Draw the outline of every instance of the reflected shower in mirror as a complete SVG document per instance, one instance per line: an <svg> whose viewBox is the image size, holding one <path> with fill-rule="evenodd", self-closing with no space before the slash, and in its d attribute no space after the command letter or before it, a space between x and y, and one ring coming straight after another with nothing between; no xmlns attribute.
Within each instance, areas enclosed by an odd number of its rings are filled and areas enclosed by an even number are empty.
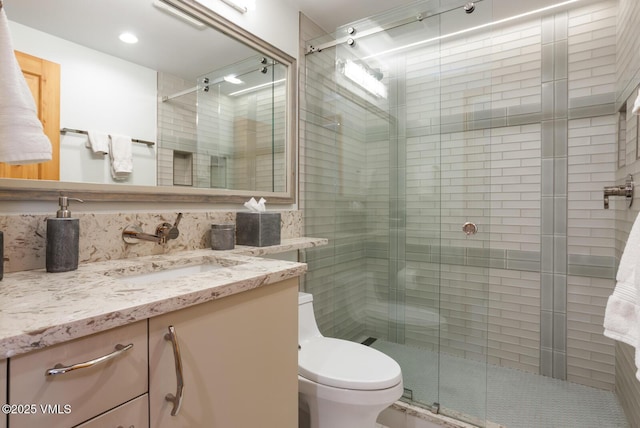
<svg viewBox="0 0 640 428"><path fill-rule="evenodd" d="M173 118L173 120L159 120L159 130L162 137L162 145L158 149L158 185L192 185L198 187L246 189L273 192L284 192L286 188L286 85L286 67L271 58L261 55L256 55L234 64L207 73L196 80L195 86L171 93L164 93L192 83L164 74L159 75L159 91L162 102L159 108L159 118ZM171 132L179 121L182 128L195 129L196 135L184 139L184 133ZM193 179L192 184L180 183L175 179L182 179L190 173ZM184 160L178 163L187 171L177 169L176 156ZM173 170L164 166L173 164ZM191 154L185 162L185 154Z"/></svg>

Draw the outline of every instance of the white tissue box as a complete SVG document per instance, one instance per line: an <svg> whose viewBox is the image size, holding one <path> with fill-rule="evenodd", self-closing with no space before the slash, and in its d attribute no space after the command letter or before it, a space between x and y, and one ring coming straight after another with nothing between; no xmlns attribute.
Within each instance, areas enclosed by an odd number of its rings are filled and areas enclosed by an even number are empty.
<svg viewBox="0 0 640 428"><path fill-rule="evenodd" d="M279 212L237 212L236 217L236 244L260 247L276 245L279 245L281 241L281 216Z"/></svg>

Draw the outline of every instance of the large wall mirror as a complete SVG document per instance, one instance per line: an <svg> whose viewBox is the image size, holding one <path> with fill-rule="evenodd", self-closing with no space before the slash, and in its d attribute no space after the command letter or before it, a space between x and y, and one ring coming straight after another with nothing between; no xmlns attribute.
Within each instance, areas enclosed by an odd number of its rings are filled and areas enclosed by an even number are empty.
<svg viewBox="0 0 640 428"><path fill-rule="evenodd" d="M54 198L61 190L90 200L205 201L239 201L251 196L262 196L275 203L294 203L296 60L192 0L114 0L104 1L68 0L4 0L15 50L60 65L60 96L58 136L59 177L26 178L5 175L0 181L0 199ZM109 155L93 150L88 134L110 138L121 136L131 140L132 171L126 174L114 174ZM118 39L124 31L134 34L138 41L132 45Z"/></svg>

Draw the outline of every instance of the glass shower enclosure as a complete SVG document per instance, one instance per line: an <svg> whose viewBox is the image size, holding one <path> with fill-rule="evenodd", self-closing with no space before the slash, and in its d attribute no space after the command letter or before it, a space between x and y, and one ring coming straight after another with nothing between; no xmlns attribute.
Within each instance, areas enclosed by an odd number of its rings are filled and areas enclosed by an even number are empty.
<svg viewBox="0 0 640 428"><path fill-rule="evenodd" d="M486 419L489 270L494 262L491 251L492 161L490 138L492 125L492 64L483 58L491 52L491 36L466 38L467 30L491 22L491 0L484 0L472 11L462 2L426 1L395 9L389 13L350 24L329 35L307 42L304 96L301 109L304 143L301 180L306 235L330 238L330 246L306 251L309 268L303 287L314 295L316 317L323 334L364 343L390 355L402 366L405 388L404 401L483 426Z"/></svg>

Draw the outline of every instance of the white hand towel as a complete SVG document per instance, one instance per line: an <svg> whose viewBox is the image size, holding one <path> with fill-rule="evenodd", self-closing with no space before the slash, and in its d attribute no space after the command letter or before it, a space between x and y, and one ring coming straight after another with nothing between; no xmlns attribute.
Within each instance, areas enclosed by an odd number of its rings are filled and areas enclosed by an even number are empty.
<svg viewBox="0 0 640 428"><path fill-rule="evenodd" d="M50 141L44 133L42 125L37 116L37 112L34 100L15 57L8 25L8 21L4 8L0 8L0 161L12 164L24 164L44 162L52 159L52 149Z"/></svg>
<svg viewBox="0 0 640 428"><path fill-rule="evenodd" d="M633 225L623 252L616 278L617 282L613 292L607 303L604 321L604 335L611 338L628 344L638 349L640 341L640 215L638 215ZM640 365L640 353L636 352L636 363ZM640 380L640 371L637 375Z"/></svg>
<svg viewBox="0 0 640 428"><path fill-rule="evenodd" d="M130 137L121 135L110 135L110 145L109 152L111 163L111 169L112 177L116 180L124 180L130 175L133 170L132 145L132 141Z"/></svg>
<svg viewBox="0 0 640 428"><path fill-rule="evenodd" d="M635 101L634 105L632 109L632 113L638 115L640 115L640 91L639 89L638 96Z"/></svg>
<svg viewBox="0 0 640 428"><path fill-rule="evenodd" d="M87 132L88 136L87 147L92 149L93 153L97 154L106 155L109 151L109 134L96 131L90 130Z"/></svg>

